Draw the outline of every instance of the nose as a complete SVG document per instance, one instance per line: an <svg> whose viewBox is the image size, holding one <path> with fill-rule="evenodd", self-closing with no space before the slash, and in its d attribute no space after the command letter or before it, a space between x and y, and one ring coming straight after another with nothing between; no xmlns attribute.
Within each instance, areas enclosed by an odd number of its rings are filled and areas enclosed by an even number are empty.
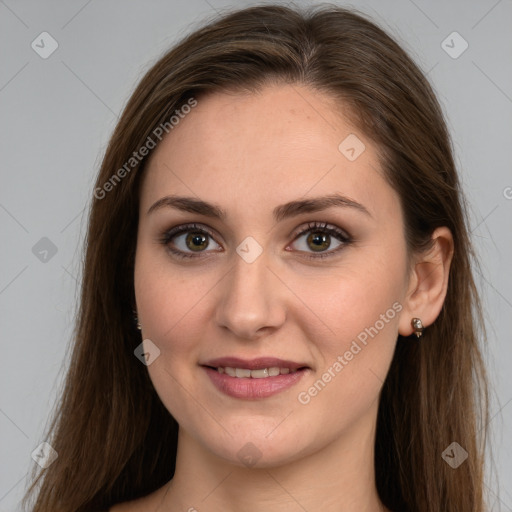
<svg viewBox="0 0 512 512"><path fill-rule="evenodd" d="M284 290L283 286L270 267L264 251L256 260L250 264L236 254L234 254L233 268L229 271L222 281L219 291L219 297L215 316L217 325L228 330L237 338L248 340L255 340L277 329L284 323L286 316Z"/></svg>

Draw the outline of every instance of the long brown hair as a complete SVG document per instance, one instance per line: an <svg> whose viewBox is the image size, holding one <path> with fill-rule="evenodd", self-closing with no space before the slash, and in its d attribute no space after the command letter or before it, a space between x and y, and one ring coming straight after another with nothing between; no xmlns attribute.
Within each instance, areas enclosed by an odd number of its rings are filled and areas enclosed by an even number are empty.
<svg viewBox="0 0 512 512"><path fill-rule="evenodd" d="M408 251L425 249L435 228L446 225L453 234L455 248L446 299L439 317L425 332L420 344L399 337L395 354L380 397L375 448L376 483L382 502L393 511L436 512L483 512L483 463L487 418L487 384L478 340L484 337L481 309L471 270L473 259L466 211L442 111L427 80L403 49L375 24L356 12L328 5L303 11L281 6L259 6L228 13L198 29L163 56L144 76L127 104L106 150L92 201L86 243L80 306L75 332L74 349L61 401L49 429L49 442L59 454L54 463L36 477L25 500L36 494L34 512L89 511L146 495L165 484L174 474L178 425L159 400L145 368L133 354L142 339L133 322L134 290L133 281L140 180L147 158L128 168L126 162L187 100L217 91L234 90L254 91L271 82L304 85L329 95L348 107L356 124L380 148L382 170L391 186L399 193L404 216ZM454 441L466 450L469 458L456 469L449 467L441 453ZM112 176L125 165L121 180Z"/></svg>

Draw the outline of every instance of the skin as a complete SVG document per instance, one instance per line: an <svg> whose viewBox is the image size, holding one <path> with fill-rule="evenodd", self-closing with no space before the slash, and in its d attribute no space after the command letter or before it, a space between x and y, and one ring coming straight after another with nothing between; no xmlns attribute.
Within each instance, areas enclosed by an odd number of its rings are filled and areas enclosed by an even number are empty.
<svg viewBox="0 0 512 512"><path fill-rule="evenodd" d="M448 228L436 229L432 251L408 258L403 231L403 219L398 196L382 176L375 146L340 114L332 98L303 86L271 85L256 94L218 93L199 99L198 104L152 153L142 185L135 271L135 294L143 339L150 339L161 352L147 370L162 401L180 425L176 474L170 483L144 499L112 507L114 511L289 511L293 510L359 512L386 510L377 496L374 477L374 441L379 394L390 365L398 334L412 335L411 317L420 317L427 328L437 318L445 296L453 244ZM268 355L307 364L310 368L295 386L271 397L257 400L234 399L217 391L199 363L224 355L250 359ZM287 202L324 196L336 192L364 206L368 214L352 207L332 207L316 212L303 212L276 222L271 214L274 208ZM349 362L305 405L298 400L350 347L359 334L382 318L385 314L387 322ZM198 256L194 259L178 259L160 239L170 228L191 222L210 229L213 235L203 252L194 252L182 233L168 245ZM227 212L225 221L165 206L147 214L154 202L170 194L192 197L216 204ZM316 221L339 227L353 238L349 244L327 235L326 258L307 259L319 254L307 238L315 228L297 237L297 231ZM367 147L358 158L350 162L337 146L350 134L355 134ZM250 235L262 247L262 254L249 264L235 250ZM249 441L258 448L259 459L253 467L245 466L237 455ZM401 310L386 316L393 304Z"/></svg>

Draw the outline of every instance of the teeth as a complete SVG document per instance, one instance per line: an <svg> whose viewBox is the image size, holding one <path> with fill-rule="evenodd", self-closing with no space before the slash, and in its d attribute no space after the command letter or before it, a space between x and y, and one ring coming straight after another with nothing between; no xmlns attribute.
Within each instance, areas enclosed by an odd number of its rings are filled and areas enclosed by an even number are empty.
<svg viewBox="0 0 512 512"><path fill-rule="evenodd" d="M269 369L265 368L266 369L253 370L250 372L250 376L253 378L265 378L269 376Z"/></svg>
<svg viewBox="0 0 512 512"><path fill-rule="evenodd" d="M272 377L280 375L285 375L290 373L294 373L298 370L290 370L290 368L283 368L273 367L261 369L254 370L237 368L227 367L218 367L217 371L222 374L227 374L228 376L240 378L263 378Z"/></svg>

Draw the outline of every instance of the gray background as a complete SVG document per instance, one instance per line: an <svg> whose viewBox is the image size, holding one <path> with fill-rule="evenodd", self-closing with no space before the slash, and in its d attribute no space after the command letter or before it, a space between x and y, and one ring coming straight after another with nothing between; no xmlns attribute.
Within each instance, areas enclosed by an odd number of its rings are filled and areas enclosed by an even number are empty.
<svg viewBox="0 0 512 512"><path fill-rule="evenodd" d="M228 7L245 6L254 2L227 3L220 0L154 1L0 1L0 48L1 163L0 220L2 231L0 278L1 351L2 363L0 401L0 512L17 511L32 462L31 453L42 441L45 424L63 380L77 298L81 248L86 223L85 210L92 195L93 180L119 112L144 71L180 37L195 27L204 17ZM488 363L494 396L490 412L496 471L490 478L489 491L492 510L512 511L512 349L510 329L512 314L512 273L508 265L512 260L512 175L510 167L512 148L512 0L453 1L399 0L362 0L348 4L369 14L406 47L432 81L448 118L464 187L471 206L471 231L482 262L482 273L476 276L484 299L489 334ZM59 43L56 51L44 60L30 45L45 30ZM470 46L456 59L444 50L458 53L465 43L456 37L441 43L456 30Z"/></svg>

